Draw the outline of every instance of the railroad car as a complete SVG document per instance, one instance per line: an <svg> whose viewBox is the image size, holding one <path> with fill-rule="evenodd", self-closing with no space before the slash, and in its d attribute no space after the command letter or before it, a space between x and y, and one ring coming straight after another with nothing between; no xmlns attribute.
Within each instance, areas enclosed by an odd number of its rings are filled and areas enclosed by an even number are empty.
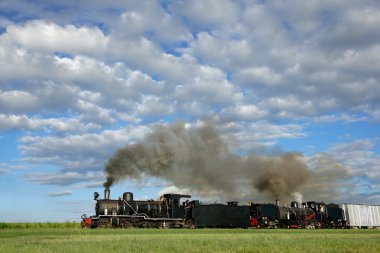
<svg viewBox="0 0 380 253"><path fill-rule="evenodd" d="M380 228L380 206L378 205L351 204L342 204L341 207L344 211L344 218L347 227L358 228Z"/></svg>

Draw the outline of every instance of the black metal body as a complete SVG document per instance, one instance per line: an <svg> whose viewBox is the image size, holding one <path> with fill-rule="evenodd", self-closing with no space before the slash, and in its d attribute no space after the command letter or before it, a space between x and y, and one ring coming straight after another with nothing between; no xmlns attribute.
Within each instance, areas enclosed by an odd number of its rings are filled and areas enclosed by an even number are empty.
<svg viewBox="0 0 380 253"><path fill-rule="evenodd" d="M333 204L325 205L323 202L319 203L315 202L306 202L299 205L294 202L293 201L290 207L280 206L273 204L255 204L251 205L251 215L254 221L251 224L256 227L279 228L339 228L344 227L345 223L344 221L343 210L337 205Z"/></svg>
<svg viewBox="0 0 380 253"><path fill-rule="evenodd" d="M256 226L262 228L260 227L273 228L281 228L298 227L303 228L308 227L311 219L310 216L314 213L312 209L302 207L298 207L294 206L292 207L278 206L274 204L254 204L251 208L251 213L252 217L256 219Z"/></svg>
<svg viewBox="0 0 380 253"><path fill-rule="evenodd" d="M148 200L134 200L131 192L124 193L122 198L115 200L109 198L110 194L110 190L105 190L104 199L99 199L99 194L94 192L94 197L96 201L95 210L95 215L88 218L83 218L82 223L89 224L93 227L181 227L197 228L199 227L242 228L252 227L263 228L339 228L345 226L344 215L343 211L338 205L313 202L306 202L301 205L293 201L290 207L280 206L278 201L274 204L262 204L260 203L240 206L235 202L229 202L226 204L200 204L199 200L186 201L181 203L181 198L189 198L192 196L177 194L164 194L158 201Z"/></svg>
<svg viewBox="0 0 380 253"><path fill-rule="evenodd" d="M209 227L232 228L246 228L249 226L250 216L250 208L247 206L236 206L220 204L211 204L209 205L200 205L193 207L191 211L192 213L191 218L193 222L195 227Z"/></svg>
<svg viewBox="0 0 380 253"><path fill-rule="evenodd" d="M181 202L181 198L189 198L192 196L177 194L164 194L159 201L147 200L149 201L134 200L132 193L128 192L123 194L123 198L116 200L109 199L110 191L106 190L104 199L98 199L99 193L94 194L96 202L95 209L96 215L91 217L91 227L188 227L192 228L199 227L239 227L248 228L250 221L250 206L238 206L236 202L230 202L227 204L215 204L203 205L197 200Z"/></svg>
<svg viewBox="0 0 380 253"><path fill-rule="evenodd" d="M184 222L184 207L180 205L180 198L189 198L192 196L177 194L164 194L159 201L147 200L148 201L134 200L133 198L133 194L129 192L124 193L122 198L115 200L109 199L109 190L105 190L105 199L98 199L99 193L94 194L96 202L95 209L96 215L92 217L91 227L96 227L172 227L183 226Z"/></svg>

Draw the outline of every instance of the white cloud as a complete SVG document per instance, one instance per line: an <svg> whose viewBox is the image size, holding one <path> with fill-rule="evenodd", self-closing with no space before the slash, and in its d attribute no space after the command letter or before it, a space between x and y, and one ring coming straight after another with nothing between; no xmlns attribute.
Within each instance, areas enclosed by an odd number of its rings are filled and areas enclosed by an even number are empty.
<svg viewBox="0 0 380 253"><path fill-rule="evenodd" d="M141 2L137 4L131 4L128 7L128 11L122 13L120 17L122 26L127 26L129 29L123 29L122 36L127 36L127 38L134 38L146 35L148 32L151 39L156 40L170 42L178 40L186 40L191 38L191 34L188 32L186 27L182 24L181 20L172 15L164 10L158 3L153 1L154 2Z"/></svg>
<svg viewBox="0 0 380 253"><path fill-rule="evenodd" d="M357 183L362 184L369 181L372 186L379 187L380 183L379 179L380 177L380 156L375 152L375 148L379 147L379 139L356 139L351 142L345 143L338 143L333 146L326 151L326 153L332 156L337 161L346 166L350 168L353 175L359 179L363 180L365 182L359 182Z"/></svg>
<svg viewBox="0 0 380 253"><path fill-rule="evenodd" d="M25 176L29 179L38 184L47 185L56 185L65 186L87 181L95 180L99 178L104 178L104 174L97 172L77 173L79 172L63 172L59 173L29 173Z"/></svg>
<svg viewBox="0 0 380 253"><path fill-rule="evenodd" d="M11 170L26 169L30 167L29 165L25 164L21 164L15 163L17 164L11 163L0 163L0 170L5 173L6 172Z"/></svg>
<svg viewBox="0 0 380 253"><path fill-rule="evenodd" d="M20 15L0 17L0 130L21 130L20 149L23 160L32 163L56 165L63 170L56 173L100 171L111 153L119 147L142 138L152 121L164 122L180 119L194 123L200 118L213 120L226 135L233 133L234 140L248 150L268 145L276 145L281 138L302 138L306 136L304 124L344 122L348 124L380 120L379 73L380 68L379 5L376 1L332 1L328 2L291 0L283 2L215 1L111 2L94 1L53 3L4 0L0 7ZM372 181L377 175L376 169L369 171L365 167L377 168L375 151L362 143L350 155L359 157L357 167ZM56 178L44 174L45 182L79 182L81 175L71 174ZM331 150L341 160L344 153L338 146Z"/></svg>
<svg viewBox="0 0 380 253"><path fill-rule="evenodd" d="M96 123L104 126L105 125L110 125L115 123L115 119L113 118L112 111L108 109L105 109L100 107L95 104L81 100L78 100L77 104L78 108L78 110L82 112L81 120L88 122Z"/></svg>
<svg viewBox="0 0 380 253"><path fill-rule="evenodd" d="M308 135L305 131L303 125L291 124L273 124L264 120L259 120L252 123L250 121L244 122L234 123L234 121L228 122L220 122L222 132L226 142L232 151L242 151L250 153L253 151L269 151L273 148L278 148L278 139L294 139L303 138Z"/></svg>
<svg viewBox="0 0 380 253"><path fill-rule="evenodd" d="M320 123L332 123L336 122L347 123L359 122L368 121L368 118L360 116L354 115L345 114L342 114L338 115L323 115L315 118L315 122Z"/></svg>
<svg viewBox="0 0 380 253"><path fill-rule="evenodd" d="M29 93L25 91L19 90L8 91L4 92L0 90L0 107L3 112L22 112L30 110L36 108L38 104L37 98L33 96Z"/></svg>
<svg viewBox="0 0 380 253"><path fill-rule="evenodd" d="M264 103L266 108L271 108L272 113L276 113L278 117L283 118L297 118L301 116L315 115L316 110L315 106L311 100L307 100L291 95L283 97L274 97L270 98Z"/></svg>
<svg viewBox="0 0 380 253"><path fill-rule="evenodd" d="M254 137L255 135L257 139L267 139L290 138L298 138L305 137L307 133L303 132L303 127L304 126L295 124L281 125L271 124L267 122L263 121L258 121L260 122L253 123L249 125L251 131L252 131Z"/></svg>
<svg viewBox="0 0 380 253"><path fill-rule="evenodd" d="M147 133L148 128L144 126L129 126L131 127L114 130L106 130L99 133L92 133L75 134L60 136L25 136L21 138L19 149L22 155L21 161L38 164L52 164L69 171L102 171L104 165L108 159L117 149L142 138Z"/></svg>
<svg viewBox="0 0 380 253"><path fill-rule="evenodd" d="M257 120L262 119L268 116L268 112L264 109L262 109L255 105L251 104L240 104L242 105L237 105L232 107L226 108L221 111L221 114L231 120L248 120L246 121L253 120Z"/></svg>
<svg viewBox="0 0 380 253"><path fill-rule="evenodd" d="M161 101L160 97L152 96L144 96L143 94L141 105L140 103L137 107L137 112L139 115L146 116L153 116L168 115L172 113L173 113L174 109L172 105L168 104L166 104L166 101Z"/></svg>
<svg viewBox="0 0 380 253"><path fill-rule="evenodd" d="M335 49L346 49L360 47L364 47L378 43L380 37L377 31L378 26L380 22L379 7L363 5L357 8L353 8L346 11L342 16L342 20L324 34L323 38L321 40L324 46L331 47Z"/></svg>
<svg viewBox="0 0 380 253"><path fill-rule="evenodd" d="M183 85L177 87L174 96L179 101L183 102L196 101L200 103L205 106L209 105L213 105L217 106L222 105L226 106L237 102L242 99L242 94L232 83L228 82L222 72L218 69L213 68L205 66L201 66L197 71L192 74L196 75L188 82Z"/></svg>
<svg viewBox="0 0 380 253"><path fill-rule="evenodd" d="M63 191L57 192L50 192L47 194L51 197L58 197L72 195L72 192L67 190Z"/></svg>
<svg viewBox="0 0 380 253"><path fill-rule="evenodd" d="M373 110L369 110L369 114L377 121L379 122L380 120L380 108L378 109L376 109L372 111Z"/></svg>
<svg viewBox="0 0 380 253"><path fill-rule="evenodd" d="M258 85L274 85L278 84L281 79L281 75L277 74L267 66L264 66L260 67L255 67L248 69L244 69L239 72L239 77L243 80L249 80L249 83L252 83L253 86Z"/></svg>
<svg viewBox="0 0 380 253"><path fill-rule="evenodd" d="M95 53L104 50L107 46L109 40L98 28L76 27L73 25L67 25L63 27L53 23L42 20L36 20L27 23L23 26L12 25L7 27L6 39L8 39L24 47L32 50L56 52L63 52L76 54L77 53Z"/></svg>
<svg viewBox="0 0 380 253"><path fill-rule="evenodd" d="M239 6L232 1L226 0L219 1L209 0L198 0L194 1L182 1L174 2L172 6L172 10L188 19L192 19L192 25L197 26L198 29L206 29L212 27L228 25L237 21L239 13Z"/></svg>
<svg viewBox="0 0 380 253"><path fill-rule="evenodd" d="M225 40L222 38L217 37L205 32L200 32L202 33L197 34L197 39L191 43L191 49L186 50L184 51L188 53L192 53L199 58L203 62L208 62L209 64L221 66L224 69L236 69L239 67L250 64L253 58L252 49L249 42L243 39L240 40L236 39Z"/></svg>
<svg viewBox="0 0 380 253"><path fill-rule="evenodd" d="M86 125L81 123L79 120L73 118L71 119L48 118L32 117L31 118L25 115L0 114L0 129L7 130L17 129L30 130L44 130L48 131L50 130L54 130L58 132L70 132L77 131L79 132L96 128L96 126L89 124Z"/></svg>
<svg viewBox="0 0 380 253"><path fill-rule="evenodd" d="M355 139L350 142L340 143L334 144L323 152L304 157L305 160L312 171L314 179L311 183L310 180L305 190L305 194L311 197L317 195L325 200L331 200L340 202L363 203L376 203L376 198L371 196L376 196L380 187L380 169L379 156L375 151L379 143L378 139Z"/></svg>

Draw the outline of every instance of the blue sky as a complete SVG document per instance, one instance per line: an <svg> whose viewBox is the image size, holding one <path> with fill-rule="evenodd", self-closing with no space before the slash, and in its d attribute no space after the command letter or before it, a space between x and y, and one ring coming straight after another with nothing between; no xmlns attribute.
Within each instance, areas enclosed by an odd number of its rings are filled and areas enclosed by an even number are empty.
<svg viewBox="0 0 380 253"><path fill-rule="evenodd" d="M232 153L243 156L254 152L265 156L273 151L303 153L303 160L316 176L310 187L299 191L304 197L327 201L380 204L380 139L379 132L380 110L380 2L373 0L299 1L231 1L225 0L151 1L43 1L2 0L0 6L0 188L3 199L0 209L0 221L56 221L79 220L81 213L93 214L92 192L103 192L104 164L119 148L141 141L156 124L169 125L180 120L192 129L207 122L216 127ZM182 190L171 182L147 176L143 181L126 180L112 187L110 196L116 198L126 191L134 191L136 198L156 198L159 191ZM256 191L252 197L253 201L272 201ZM201 198L213 201L213 197L191 192Z"/></svg>

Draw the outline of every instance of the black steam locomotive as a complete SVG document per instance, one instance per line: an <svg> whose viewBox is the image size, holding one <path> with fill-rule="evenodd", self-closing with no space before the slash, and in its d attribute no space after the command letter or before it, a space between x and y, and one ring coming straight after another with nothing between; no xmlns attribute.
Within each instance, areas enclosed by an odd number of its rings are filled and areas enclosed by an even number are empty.
<svg viewBox="0 0 380 253"><path fill-rule="evenodd" d="M290 207L280 206L278 200L275 204L251 204L251 227L264 228L341 228L345 227L345 223L343 210L337 204L326 204L322 202L306 202L301 205L296 202L292 202Z"/></svg>
<svg viewBox="0 0 380 253"><path fill-rule="evenodd" d="M260 204L252 203L245 205L240 205L236 202L227 202L227 204L202 204L197 200L189 200L191 195L173 194L164 194L158 201L150 200L134 200L132 192L125 192L122 198L115 200L109 198L110 194L110 190L105 190L104 199L99 199L99 195L96 191L93 196L96 201L95 210L96 215L89 217L82 215L82 226L94 228L99 227L117 227L174 228L182 227L187 228L217 227L220 228L246 228L250 227L261 228L336 228L345 226L343 211L338 205L312 202L307 202L300 205L296 202L292 202L291 207L280 206L278 202L275 204Z"/></svg>

